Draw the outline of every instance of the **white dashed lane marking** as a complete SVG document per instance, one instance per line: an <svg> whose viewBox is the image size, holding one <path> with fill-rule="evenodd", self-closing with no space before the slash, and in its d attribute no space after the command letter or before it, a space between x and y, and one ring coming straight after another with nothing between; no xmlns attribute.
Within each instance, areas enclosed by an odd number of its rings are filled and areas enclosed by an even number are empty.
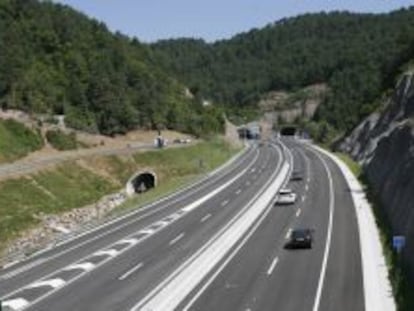
<svg viewBox="0 0 414 311"><path fill-rule="evenodd" d="M138 264L134 267L128 271L120 277L119 276L119 280L123 280L125 279L133 273L140 269L143 265L143 263L140 263Z"/></svg>
<svg viewBox="0 0 414 311"><path fill-rule="evenodd" d="M224 206L228 204L229 202L230 201L226 200L222 202L221 205L222 206Z"/></svg>
<svg viewBox="0 0 414 311"><path fill-rule="evenodd" d="M182 233L175 238L169 242L169 245L173 245L183 238L185 235L186 234Z"/></svg>
<svg viewBox="0 0 414 311"><path fill-rule="evenodd" d="M301 213L301 209L299 208L296 213L296 217L299 217Z"/></svg>
<svg viewBox="0 0 414 311"><path fill-rule="evenodd" d="M237 195L241 193L241 189L239 189L235 192Z"/></svg>
<svg viewBox="0 0 414 311"><path fill-rule="evenodd" d="M210 214L208 214L206 215L199 221L203 223L204 222L209 219L212 215Z"/></svg>
<svg viewBox="0 0 414 311"><path fill-rule="evenodd" d="M277 264L279 259L278 258L277 256L272 262L267 272L267 275L271 275L273 272Z"/></svg>

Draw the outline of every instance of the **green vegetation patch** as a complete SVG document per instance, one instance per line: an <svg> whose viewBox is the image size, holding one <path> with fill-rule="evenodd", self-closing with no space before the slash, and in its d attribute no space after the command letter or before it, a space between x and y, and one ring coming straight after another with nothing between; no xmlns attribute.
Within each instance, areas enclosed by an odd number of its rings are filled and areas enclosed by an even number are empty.
<svg viewBox="0 0 414 311"><path fill-rule="evenodd" d="M182 176L199 174L203 172L208 171L218 166L231 156L236 151L219 139L214 139L210 141L198 144L185 149L179 148L148 152L134 155L135 160L140 166L149 167L156 167L160 182L161 180L167 179L171 176L181 177Z"/></svg>
<svg viewBox="0 0 414 311"><path fill-rule="evenodd" d="M337 152L336 154L350 169L357 178L361 177L362 169L360 164L355 161L348 155L344 153Z"/></svg>
<svg viewBox="0 0 414 311"><path fill-rule="evenodd" d="M213 140L186 147L166 149L135 154L131 157L121 157L113 156L90 158L86 165L92 169L86 169L74 162L67 162L52 170L34 174L28 178L22 178L0 182L0 250L4 247L9 240L16 237L23 231L38 223L37 214L56 214L87 205L97 201L103 196L117 190L138 170L147 168L156 172L158 179L158 187L136 197L119 208L115 213L131 208L136 208L166 194L170 193L200 177L202 174L215 168L227 160L238 151L219 139ZM105 171L112 179L96 174L94 170Z"/></svg>
<svg viewBox="0 0 414 311"><path fill-rule="evenodd" d="M34 225L38 222L36 215L43 213L57 213L65 211L92 203L98 200L99 198L115 189L114 185L100 176L96 175L74 163L70 162L62 165L56 169L51 171L39 173L34 175L30 178L22 178L0 182L0 249L2 244L15 237L22 231Z"/></svg>
<svg viewBox="0 0 414 311"><path fill-rule="evenodd" d="M128 201L114 212L116 214L132 208L137 208L168 194L175 192L178 189L197 180L203 174L216 168L221 165L240 150L232 147L219 139L212 139L212 140L188 147L182 148L161 150L148 152L134 155L134 158L139 167L146 167L151 168L156 172L158 179L158 186L154 189L139 195Z"/></svg>
<svg viewBox="0 0 414 311"><path fill-rule="evenodd" d="M22 124L16 121L12 120L0 120L0 162L9 162L25 156L29 153L36 150L40 149L43 145L43 141L39 133L31 130Z"/></svg>
<svg viewBox="0 0 414 311"><path fill-rule="evenodd" d="M84 147L84 145L78 142L76 137L76 133L73 132L69 134L67 134L60 130L49 130L46 132L46 136L47 140L55 149L63 151L64 150L71 150L76 149L79 147Z"/></svg>

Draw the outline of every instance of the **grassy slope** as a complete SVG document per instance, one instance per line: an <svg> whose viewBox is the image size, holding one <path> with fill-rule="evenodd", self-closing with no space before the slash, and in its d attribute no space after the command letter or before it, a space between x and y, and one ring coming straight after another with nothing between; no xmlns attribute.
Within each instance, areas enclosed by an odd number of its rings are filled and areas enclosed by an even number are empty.
<svg viewBox="0 0 414 311"><path fill-rule="evenodd" d="M50 130L46 132L46 136L47 140L55 149L60 150L71 150L76 149L80 146L78 142L77 143L76 135L75 133L69 134L65 134L63 131L59 130Z"/></svg>
<svg viewBox="0 0 414 311"><path fill-rule="evenodd" d="M35 132L24 126L24 125L13 120L0 120L0 163L5 162L9 162L25 156L30 152L40 149L43 145L43 141L39 133Z"/></svg>
<svg viewBox="0 0 414 311"><path fill-rule="evenodd" d="M150 169L156 172L158 179L159 187L140 196L124 205L121 209L136 207L166 193L174 190L197 177L202 173L219 165L236 152L219 140L199 144L185 148L170 149L139 153L131 157L95 157L85 160L89 170L74 162L67 162L52 170L43 172L24 178L0 182L0 249L5 246L7 241L18 236L21 232L39 223L35 216L41 213L58 213L93 203L104 195L120 189L134 172L141 169ZM97 170L106 174L96 174ZM204 166L200 167L200 158Z"/></svg>

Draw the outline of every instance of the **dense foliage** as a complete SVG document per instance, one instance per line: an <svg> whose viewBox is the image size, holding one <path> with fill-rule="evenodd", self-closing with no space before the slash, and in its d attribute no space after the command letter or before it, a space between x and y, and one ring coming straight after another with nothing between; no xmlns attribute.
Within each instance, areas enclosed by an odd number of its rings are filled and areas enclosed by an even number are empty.
<svg viewBox="0 0 414 311"><path fill-rule="evenodd" d="M396 70L414 54L414 7L382 15L364 14L355 14L343 12L312 14L281 20L262 29L254 29L247 33L239 34L231 39L208 44L201 40L185 39L160 41L151 46L166 70L190 86L193 92L231 106L245 107L254 105L261 94L271 90L293 90L310 84L324 82L328 83L331 91L325 103L321 106L315 119L326 121L336 129L348 130L364 116L375 108L375 99L388 87L393 85Z"/></svg>
<svg viewBox="0 0 414 311"><path fill-rule="evenodd" d="M257 111L256 102L262 94L271 90L296 90L306 85L323 82L328 84L330 91L314 120L326 122L331 130L348 130L377 106L375 100L384 90L393 85L396 72L414 53L414 8L378 15L341 12L310 14L278 21L265 27L240 34L230 39L209 44L201 40L189 39L166 40L150 45L141 44L137 39L131 39L118 33L111 34L104 24L89 18L67 6L39 0L1 0L0 6L0 107L5 108L16 108L31 112L66 115L67 124L75 128L112 135L136 128L153 128L166 127L199 135L222 130L223 109L236 120L246 120L247 115L254 116ZM183 84L188 85L194 98L186 97ZM213 100L213 104L206 107L202 105L203 98Z"/></svg>
<svg viewBox="0 0 414 311"><path fill-rule="evenodd" d="M151 50L137 40L128 38L118 33L114 34L110 33L104 24L90 19L68 7L47 1L27 0L0 0L0 107L5 108L16 108L31 112L55 114L65 114L68 125L80 129L107 134L121 133L134 128L152 128L165 127L202 134L206 131L221 129L221 112L214 108L204 109L200 101L192 100L184 96L184 87L175 80L165 74L152 59Z"/></svg>
<svg viewBox="0 0 414 311"><path fill-rule="evenodd" d="M24 156L33 151L40 149L43 145L43 141L41 135L37 131L33 131L22 124L16 121L10 119L8 120L0 120L0 163L5 162L12 161Z"/></svg>
<svg viewBox="0 0 414 311"><path fill-rule="evenodd" d="M48 130L46 133L46 138L49 144L50 143L55 149L60 150L71 150L76 149L79 147L85 146L81 144L77 141L76 137L76 133L72 132L72 133L67 134L62 131L58 129L56 130Z"/></svg>

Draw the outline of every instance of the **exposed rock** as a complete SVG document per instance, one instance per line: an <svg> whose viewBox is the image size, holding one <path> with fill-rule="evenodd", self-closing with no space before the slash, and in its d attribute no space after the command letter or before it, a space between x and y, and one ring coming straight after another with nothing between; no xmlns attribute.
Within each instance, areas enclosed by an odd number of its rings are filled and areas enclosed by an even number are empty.
<svg viewBox="0 0 414 311"><path fill-rule="evenodd" d="M41 223L33 229L28 230L19 238L14 240L7 248L0 261L0 265L5 263L23 259L32 253L37 250L46 248L52 246L56 243L80 232L86 226L96 224L101 220L111 211L126 201L126 195L122 192L105 196L96 203L82 208L78 208L58 215L52 215L40 214L35 216Z"/></svg>
<svg viewBox="0 0 414 311"><path fill-rule="evenodd" d="M370 184L380 199L384 214L391 227L393 235L405 235L407 244L403 252L403 258L409 267L413 281L414 279L414 150L414 79L413 74L406 74L400 81L391 97L386 100L382 111L375 112L367 118L338 146L340 150L348 153L363 165L363 170Z"/></svg>
<svg viewBox="0 0 414 311"><path fill-rule="evenodd" d="M292 123L299 118L310 120L314 115L318 107L324 99L328 90L325 84L318 84L316 85L312 85L293 93L289 93L280 91L273 91L266 94L262 97L258 104L260 110L264 113L265 119L269 122L276 124L280 122Z"/></svg>

